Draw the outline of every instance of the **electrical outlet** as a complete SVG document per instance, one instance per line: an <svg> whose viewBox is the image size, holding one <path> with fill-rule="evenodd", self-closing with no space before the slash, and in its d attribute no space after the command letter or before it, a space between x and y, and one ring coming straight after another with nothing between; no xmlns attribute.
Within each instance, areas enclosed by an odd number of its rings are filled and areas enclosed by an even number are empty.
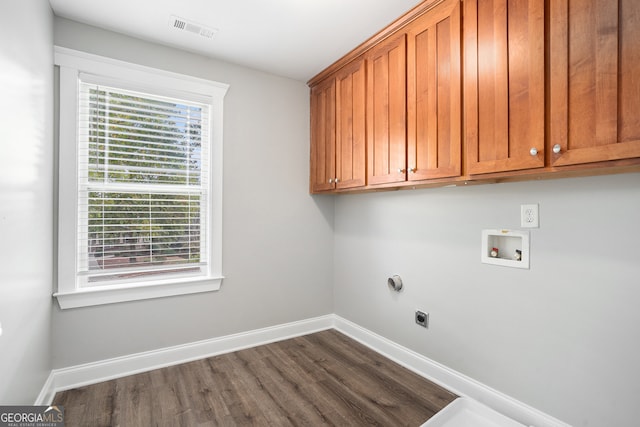
<svg viewBox="0 0 640 427"><path fill-rule="evenodd" d="M521 227L526 228L539 228L539 213L538 204L527 204L525 205L521 205Z"/></svg>
<svg viewBox="0 0 640 427"><path fill-rule="evenodd" d="M415 313L415 323L425 328L428 328L429 318L429 314L418 310Z"/></svg>

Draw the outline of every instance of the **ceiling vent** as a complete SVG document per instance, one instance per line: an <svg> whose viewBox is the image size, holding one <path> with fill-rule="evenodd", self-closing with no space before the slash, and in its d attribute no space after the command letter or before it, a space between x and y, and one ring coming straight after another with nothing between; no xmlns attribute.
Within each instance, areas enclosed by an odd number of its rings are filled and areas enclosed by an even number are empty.
<svg viewBox="0 0 640 427"><path fill-rule="evenodd" d="M210 28L182 18L172 15L169 21L169 26L177 30L190 32L198 35L205 38L212 39L219 30L214 28Z"/></svg>

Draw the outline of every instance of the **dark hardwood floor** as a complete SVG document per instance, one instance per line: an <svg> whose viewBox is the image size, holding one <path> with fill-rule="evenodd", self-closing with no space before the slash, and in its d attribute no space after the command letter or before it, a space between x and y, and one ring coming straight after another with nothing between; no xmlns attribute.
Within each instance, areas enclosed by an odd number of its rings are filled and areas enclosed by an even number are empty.
<svg viewBox="0 0 640 427"><path fill-rule="evenodd" d="M65 406L65 426L186 426L314 426L325 425L348 426L372 425L385 426L419 426L454 399L455 395L372 351L364 346L334 330L322 332L174 366L57 393L53 404Z"/></svg>

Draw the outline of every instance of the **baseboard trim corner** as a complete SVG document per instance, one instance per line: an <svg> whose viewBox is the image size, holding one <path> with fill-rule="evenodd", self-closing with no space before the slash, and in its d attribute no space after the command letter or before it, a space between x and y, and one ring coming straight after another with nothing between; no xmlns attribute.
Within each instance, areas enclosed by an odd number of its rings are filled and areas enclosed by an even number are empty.
<svg viewBox="0 0 640 427"><path fill-rule="evenodd" d="M35 406L39 406L48 405L52 402L56 392L54 384L55 384L54 372L52 370L48 376L46 381L42 388L40 393L37 397L34 403Z"/></svg>
<svg viewBox="0 0 640 427"><path fill-rule="evenodd" d="M418 374L461 396L472 398L509 417L528 426L543 427L571 427L559 420L426 357L385 338L335 314L323 316L216 338L140 353L70 367L52 370L36 400L36 405L50 405L57 392L80 387L126 376L201 359L330 329L335 329Z"/></svg>
<svg viewBox="0 0 640 427"><path fill-rule="evenodd" d="M221 337L140 353L74 366L52 370L50 375L37 399L37 404L48 405L52 402L56 392L80 387L139 373L253 347L333 328L334 320L333 314L323 316Z"/></svg>
<svg viewBox="0 0 640 427"><path fill-rule="evenodd" d="M571 426L553 417L523 403L424 356L400 345L339 316L334 315L334 328L339 331L401 365L460 396L472 398L497 411L515 420L528 426L543 427L571 427Z"/></svg>

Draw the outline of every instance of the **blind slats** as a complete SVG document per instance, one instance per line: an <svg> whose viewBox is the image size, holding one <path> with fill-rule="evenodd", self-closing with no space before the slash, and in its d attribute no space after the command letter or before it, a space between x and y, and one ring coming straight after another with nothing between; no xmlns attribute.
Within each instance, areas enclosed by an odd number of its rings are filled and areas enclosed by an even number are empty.
<svg viewBox="0 0 640 427"><path fill-rule="evenodd" d="M102 105L112 107L146 111L150 113L173 115L178 115L187 111L191 114L199 115L203 110L204 104L200 104L188 101L186 102L179 100L166 98L162 99L157 97L153 99L148 97L148 94L97 84L88 83L83 81L80 89L81 97L81 105Z"/></svg>
<svg viewBox="0 0 640 427"><path fill-rule="evenodd" d="M92 141L89 147L91 150L104 151L108 149L120 149L143 150L146 152L159 152L172 154L177 157L184 158L185 150L190 149L195 151L195 155L200 152L195 150L195 147L189 147L185 145L180 145L155 142L151 140L146 140L141 142L138 140L131 140L120 138L92 137ZM129 151L128 153L133 153L133 151ZM127 144L132 142L132 145Z"/></svg>
<svg viewBox="0 0 640 427"><path fill-rule="evenodd" d="M206 267L207 253L206 227L208 191L208 140L209 108L202 104L81 82L79 106L79 188L78 271L88 282L118 280L134 277L199 271Z"/></svg>
<svg viewBox="0 0 640 427"><path fill-rule="evenodd" d="M198 170L168 169L160 166L165 165L170 166L176 163L162 162L155 162L131 159L130 162L136 167L129 167L128 165L114 164L91 164L92 172L101 173L110 172L113 174L133 174L137 172L140 173L153 173L155 177L163 176L166 177L172 177L176 175L191 175L195 173L199 175ZM135 165L135 163L142 163L147 164L151 163L160 167L148 167L140 165Z"/></svg>
<svg viewBox="0 0 640 427"><path fill-rule="evenodd" d="M125 112L112 108L107 109L102 105L81 103L79 114L80 118L87 122L91 122L92 119L102 119L102 122L111 122L135 124L148 123L152 119L157 123L162 123L167 124L166 119L171 118L172 127L181 128L188 124L201 125L205 118L200 114L161 114L157 113L153 115L142 112L130 111Z"/></svg>
<svg viewBox="0 0 640 427"><path fill-rule="evenodd" d="M140 121L133 122L133 126L122 125L117 121L103 120L100 122L88 122L86 127L80 128L83 131L94 137L98 137L102 134L115 135L122 135L152 139L156 139L168 141L172 141L183 138L196 141L200 140L200 133L197 124L190 123L182 130L174 125L169 125L161 123L151 123ZM135 125L148 127L143 132ZM161 128L153 129L152 126L157 126Z"/></svg>
<svg viewBox="0 0 640 427"><path fill-rule="evenodd" d="M162 273L166 268L161 266L157 268L152 268L148 266L143 267L135 269L126 268L122 269L114 268L113 272L118 273L132 273L156 272L160 271ZM175 264L171 266L171 270L183 270L192 269L195 267L206 266L202 263L200 264L185 265ZM90 274L95 277L105 276L109 276L112 272L99 272ZM80 276L85 276L90 275L87 273L79 273Z"/></svg>
<svg viewBox="0 0 640 427"><path fill-rule="evenodd" d="M140 98L139 94L129 91L125 91L87 83L83 83L80 90L81 98L80 103L81 111L88 108L96 110L98 115L108 111L116 111L132 115L148 116L153 118L161 116L170 116L180 118L202 118L207 111L207 106L203 104L195 105L192 103L180 101L179 103L160 102L148 102L152 100L145 98Z"/></svg>

